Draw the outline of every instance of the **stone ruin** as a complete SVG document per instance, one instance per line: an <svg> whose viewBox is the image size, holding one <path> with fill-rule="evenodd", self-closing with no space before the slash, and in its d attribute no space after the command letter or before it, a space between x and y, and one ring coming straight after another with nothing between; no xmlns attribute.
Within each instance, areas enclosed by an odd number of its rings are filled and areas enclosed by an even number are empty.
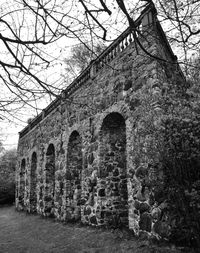
<svg viewBox="0 0 200 253"><path fill-rule="evenodd" d="M46 108L19 133L18 156L18 163L16 175L16 209L33 213L34 212L46 217L53 217L61 221L80 221L85 224L96 226L103 226L115 228L124 227L134 231L136 235L144 233L150 236L163 237L167 238L170 228L167 216L164 210L166 200L160 194L157 186L162 185L163 172L158 168L159 152L156 144L157 140L154 129L159 126L159 119L163 111L159 102L162 98L163 88L166 83L175 84L177 77L183 79L177 60L171 49L157 17L155 9L151 6L147 6L136 21L137 28L140 32L137 38L145 50L157 57L151 57L145 53L137 43L132 30L128 28L99 56ZM165 60L159 62L159 58Z"/></svg>

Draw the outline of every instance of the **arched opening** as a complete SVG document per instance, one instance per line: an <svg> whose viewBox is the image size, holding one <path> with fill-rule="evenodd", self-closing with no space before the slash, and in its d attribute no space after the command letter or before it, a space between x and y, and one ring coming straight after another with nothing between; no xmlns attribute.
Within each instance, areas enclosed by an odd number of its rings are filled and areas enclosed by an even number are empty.
<svg viewBox="0 0 200 253"><path fill-rule="evenodd" d="M102 125L100 133L100 145L99 162L100 176L98 188L98 203L105 203L97 207L98 213L98 221L99 223L115 227L128 226L128 202L127 183L126 160L126 128L125 121L122 115L118 113L112 113L105 117Z"/></svg>
<svg viewBox="0 0 200 253"><path fill-rule="evenodd" d="M79 220L81 217L81 185L82 163L82 141L80 136L78 132L74 131L70 136L68 146L67 159L66 180L66 209L67 219L72 220Z"/></svg>
<svg viewBox="0 0 200 253"><path fill-rule="evenodd" d="M37 204L37 194L36 190L37 184L37 173L36 175L37 167L37 155L35 151L32 155L31 160L31 165L30 182L30 211L32 212L36 212Z"/></svg>
<svg viewBox="0 0 200 253"><path fill-rule="evenodd" d="M46 165L45 163L46 179L45 196L44 200L45 204L45 209L44 211L46 216L54 216L54 203L55 185L55 149L53 144L50 144L48 147L46 154Z"/></svg>
<svg viewBox="0 0 200 253"><path fill-rule="evenodd" d="M20 177L19 184L20 182L19 191L19 204L24 207L25 205L25 176L26 164L26 160L24 159L23 158L21 162L20 173Z"/></svg>

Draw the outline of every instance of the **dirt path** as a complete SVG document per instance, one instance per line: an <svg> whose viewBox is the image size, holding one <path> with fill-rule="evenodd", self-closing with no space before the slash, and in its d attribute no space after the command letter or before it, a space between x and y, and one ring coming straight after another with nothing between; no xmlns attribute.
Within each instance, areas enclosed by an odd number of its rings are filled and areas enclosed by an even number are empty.
<svg viewBox="0 0 200 253"><path fill-rule="evenodd" d="M169 247L159 247L154 245L150 245L147 241L138 240L127 233L117 230L113 231L82 226L77 224L65 224L57 222L52 219L45 219L37 215L30 215L23 212L16 212L14 207L4 207L0 207L0 253L74 253L78 252L85 253L105 253L103 252L113 253L178 253L179 251Z"/></svg>

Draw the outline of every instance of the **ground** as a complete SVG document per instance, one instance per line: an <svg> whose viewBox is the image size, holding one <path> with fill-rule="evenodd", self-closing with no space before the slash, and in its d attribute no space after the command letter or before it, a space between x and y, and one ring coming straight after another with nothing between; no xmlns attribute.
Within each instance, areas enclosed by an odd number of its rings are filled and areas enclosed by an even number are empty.
<svg viewBox="0 0 200 253"><path fill-rule="evenodd" d="M24 212L16 212L14 206L2 206L0 209L0 253L74 253L78 252L83 253L103 253L105 252L112 253L178 253L182 251L171 245L163 245L154 244L146 240L138 239L126 231L101 229L83 226L80 224L66 224L55 221L52 219L47 219L37 215L31 215ZM184 252L193 252L184 250Z"/></svg>

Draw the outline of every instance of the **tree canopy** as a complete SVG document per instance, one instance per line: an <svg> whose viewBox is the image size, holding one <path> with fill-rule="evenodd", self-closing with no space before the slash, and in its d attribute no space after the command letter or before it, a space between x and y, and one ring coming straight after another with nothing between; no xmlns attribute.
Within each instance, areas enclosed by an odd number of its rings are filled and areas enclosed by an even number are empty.
<svg viewBox="0 0 200 253"><path fill-rule="evenodd" d="M15 149L10 149L12 150L6 150L0 157L0 204L10 203L14 202L15 194L15 170L17 158L17 153Z"/></svg>
<svg viewBox="0 0 200 253"><path fill-rule="evenodd" d="M90 50L90 45L88 45L88 43L86 48L83 44L79 44L73 47L71 51L71 55L64 59L64 62L66 65L64 72L64 75L67 80L67 81L71 82L89 65L91 61L95 59L99 54L105 50L106 46L104 43L95 43L95 46L93 42L92 44L92 48Z"/></svg>
<svg viewBox="0 0 200 253"><path fill-rule="evenodd" d="M0 140L0 156L4 150L5 150L3 146L3 144Z"/></svg>

